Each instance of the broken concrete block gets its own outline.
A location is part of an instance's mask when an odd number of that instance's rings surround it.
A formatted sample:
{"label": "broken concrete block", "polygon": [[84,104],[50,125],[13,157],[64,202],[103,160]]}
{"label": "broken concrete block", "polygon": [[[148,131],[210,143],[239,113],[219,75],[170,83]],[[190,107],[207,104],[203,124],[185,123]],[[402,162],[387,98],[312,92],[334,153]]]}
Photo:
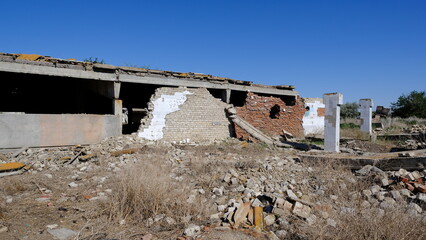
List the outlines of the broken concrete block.
{"label": "broken concrete block", "polygon": [[355,171],[358,175],[365,176],[369,175],[374,173],[375,174],[383,173],[384,172],[380,169],[374,166],[368,165],[365,166],[359,170]]}
{"label": "broken concrete block", "polygon": [[374,194],[375,194],[381,191],[383,189],[381,187],[377,185],[373,185],[370,189],[373,195]]}
{"label": "broken concrete block", "polygon": [[426,202],[426,193],[418,193],[416,197],[417,199],[421,201]]}
{"label": "broken concrete block", "polygon": [[213,193],[217,196],[222,196],[223,194],[223,187],[219,188],[215,188],[213,189]]}
{"label": "broken concrete block", "polygon": [[330,218],[326,220],[327,225],[332,227],[336,227],[337,225],[336,221],[332,219],[330,219]]}
{"label": "broken concrete block", "polygon": [[412,202],[408,204],[407,207],[408,209],[412,209],[416,211],[418,213],[422,213],[423,210],[422,209],[418,204]]}
{"label": "broken concrete block", "polygon": [[276,217],[275,219],[275,215],[271,214],[268,215],[264,217],[264,222],[266,226],[269,226],[275,223]]}
{"label": "broken concrete block", "polygon": [[390,190],[390,195],[391,195],[393,199],[398,200],[396,201],[402,200],[402,197],[399,191],[393,190],[391,192]]}
{"label": "broken concrete block", "polygon": [[184,233],[186,236],[193,237],[197,236],[201,231],[201,230],[200,226],[194,224],[190,224],[184,231]]}
{"label": "broken concrete block", "polygon": [[3,233],[8,231],[8,227],[0,225],[0,233]]}
{"label": "broken concrete block", "polygon": [[284,230],[280,230],[276,232],[275,231],[276,236],[280,239],[285,239],[288,233],[288,232]]}
{"label": "broken concrete block", "polygon": [[386,177],[387,178],[382,178],[381,181],[382,186],[385,187],[389,185],[390,183],[388,178]]}
{"label": "broken concrete block", "polygon": [[230,173],[226,173],[223,179],[224,182],[229,183],[231,180],[231,174]]}
{"label": "broken concrete block", "polygon": [[423,173],[422,175],[421,173],[417,171],[414,171],[411,173],[414,178],[417,179],[422,178],[423,177]]}
{"label": "broken concrete block", "polygon": [[47,229],[47,232],[54,236],[56,238],[60,240],[65,240],[77,235],[78,233],[78,232],[65,228],[58,228],[56,229]]}
{"label": "broken concrete block", "polygon": [[251,201],[251,205],[252,207],[256,207],[263,206],[262,202],[257,198],[256,198]]}
{"label": "broken concrete block", "polygon": [[298,199],[297,195],[291,190],[287,190],[286,192],[288,197],[291,199]]}
{"label": "broken concrete block", "polygon": [[311,208],[310,207],[303,204],[299,202],[296,202],[294,205],[292,213],[300,217],[305,218],[309,217],[311,210]]}
{"label": "broken concrete block", "polygon": [[282,208],[287,211],[290,212],[291,212],[293,208],[293,204],[287,201],[285,201],[283,206]]}
{"label": "broken concrete block", "polygon": [[267,236],[269,240],[280,240],[280,238],[278,238],[278,237],[274,232],[270,231],[269,230],[266,234],[266,236]]}
{"label": "broken concrete block", "polygon": [[250,203],[248,202],[245,203],[240,205],[236,211],[234,215],[234,220],[235,222],[233,227],[236,228],[237,228],[243,223],[247,220],[247,216],[248,216],[250,209],[251,211]]}

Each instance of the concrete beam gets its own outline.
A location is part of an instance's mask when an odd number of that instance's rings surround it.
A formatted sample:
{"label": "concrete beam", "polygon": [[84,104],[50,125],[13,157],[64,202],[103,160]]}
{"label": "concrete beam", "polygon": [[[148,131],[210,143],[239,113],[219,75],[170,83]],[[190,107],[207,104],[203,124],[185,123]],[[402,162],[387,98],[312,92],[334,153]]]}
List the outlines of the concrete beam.
{"label": "concrete beam", "polygon": [[4,62],[0,62],[0,72],[7,72],[18,73],[31,74],[52,76],[77,78],[98,80],[109,81],[116,81],[116,75],[113,73],[103,73],[88,71],[84,71],[75,69],[59,68],[44,66],[35,65],[18,63]]}
{"label": "concrete beam", "polygon": [[0,72],[9,72],[27,74],[32,74],[63,77],[67,77],[84,79],[120,82],[125,82],[166,86],[176,86],[200,88],[221,89],[227,89],[237,91],[249,91],[257,93],[286,96],[297,96],[299,92],[290,90],[266,87],[242,85],[220,82],[215,82],[211,81],[180,78],[153,76],[140,76],[124,74],[104,73],[72,69],[60,68],[27,64],[8,62],[0,62]]}

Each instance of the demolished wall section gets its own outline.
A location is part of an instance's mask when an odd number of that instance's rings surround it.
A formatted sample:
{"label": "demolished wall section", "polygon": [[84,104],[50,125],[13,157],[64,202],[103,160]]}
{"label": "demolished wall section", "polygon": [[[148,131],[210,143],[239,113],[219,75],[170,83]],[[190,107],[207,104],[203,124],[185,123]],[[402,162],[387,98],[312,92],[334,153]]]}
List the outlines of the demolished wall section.
{"label": "demolished wall section", "polygon": [[303,118],[303,125],[305,137],[307,135],[313,135],[315,136],[324,134],[324,128],[325,110],[325,106],[323,102],[323,99],[319,98],[305,98],[304,101],[305,103],[306,111]]}
{"label": "demolished wall section", "polygon": [[[240,107],[236,107],[237,113],[238,116],[252,125],[267,135],[273,137],[283,135],[283,129],[296,137],[303,137],[303,132],[302,119],[306,110],[302,99],[296,96],[294,105],[286,104],[281,98],[273,96],[261,96],[251,92],[250,91],[247,95],[244,106]],[[250,140],[254,140],[246,131],[239,127],[235,126],[236,137],[241,139]]]}
{"label": "demolished wall section", "polygon": [[[164,108],[173,108],[173,110],[164,115],[165,126],[161,128],[161,137],[152,140],[160,140],[166,142],[211,142],[215,140],[222,140],[230,137],[230,123],[226,115],[225,110],[227,104],[218,99],[214,98],[207,90],[203,88],[195,89],[162,87],[157,89],[149,104],[149,114],[147,118],[142,120],[142,124],[139,131],[139,136],[146,138],[141,134],[155,124],[154,118],[158,118],[156,107],[164,105],[171,105]],[[166,102],[171,98],[176,98],[177,101]],[[178,97],[182,94],[185,99]]]}

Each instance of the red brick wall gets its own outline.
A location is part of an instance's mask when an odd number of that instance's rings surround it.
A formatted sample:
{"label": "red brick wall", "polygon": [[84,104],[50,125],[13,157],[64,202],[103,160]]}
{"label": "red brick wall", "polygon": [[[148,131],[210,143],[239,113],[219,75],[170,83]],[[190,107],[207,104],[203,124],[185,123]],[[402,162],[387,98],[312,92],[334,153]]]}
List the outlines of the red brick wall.
{"label": "red brick wall", "polygon": [[[303,137],[303,132],[302,119],[304,114],[306,111],[303,101],[299,96],[297,98],[294,106],[287,106],[283,100],[277,97],[267,96],[260,96],[253,93],[249,92],[246,99],[244,107],[236,107],[238,116],[245,120],[264,133],[272,137],[282,135],[284,130],[291,133],[296,137]],[[238,138],[248,140],[254,140],[248,133],[239,127],[235,125],[236,137]],[[276,105],[280,106],[280,111],[275,118],[270,118],[270,109]]]}

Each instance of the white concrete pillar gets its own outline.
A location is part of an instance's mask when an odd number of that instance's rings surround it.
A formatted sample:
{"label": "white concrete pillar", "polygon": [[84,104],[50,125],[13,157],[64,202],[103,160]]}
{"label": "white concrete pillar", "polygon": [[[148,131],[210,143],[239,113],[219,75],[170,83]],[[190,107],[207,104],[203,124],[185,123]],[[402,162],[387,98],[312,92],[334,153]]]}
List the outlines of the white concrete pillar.
{"label": "white concrete pillar", "polygon": [[339,93],[330,93],[328,94],[324,94],[323,101],[324,99],[325,109],[324,134],[324,147],[325,151],[334,152],[339,152],[340,136],[340,106],[343,102],[343,95]]}
{"label": "white concrete pillar", "polygon": [[371,135],[372,133],[372,114],[373,100],[371,99],[360,99],[359,103],[359,107],[361,123],[361,132],[363,132],[367,133]]}
{"label": "white concrete pillar", "polygon": [[120,130],[120,134],[122,131],[123,114],[122,109],[122,100],[118,99],[113,99],[113,109],[114,115],[118,115],[119,117],[118,127]]}

